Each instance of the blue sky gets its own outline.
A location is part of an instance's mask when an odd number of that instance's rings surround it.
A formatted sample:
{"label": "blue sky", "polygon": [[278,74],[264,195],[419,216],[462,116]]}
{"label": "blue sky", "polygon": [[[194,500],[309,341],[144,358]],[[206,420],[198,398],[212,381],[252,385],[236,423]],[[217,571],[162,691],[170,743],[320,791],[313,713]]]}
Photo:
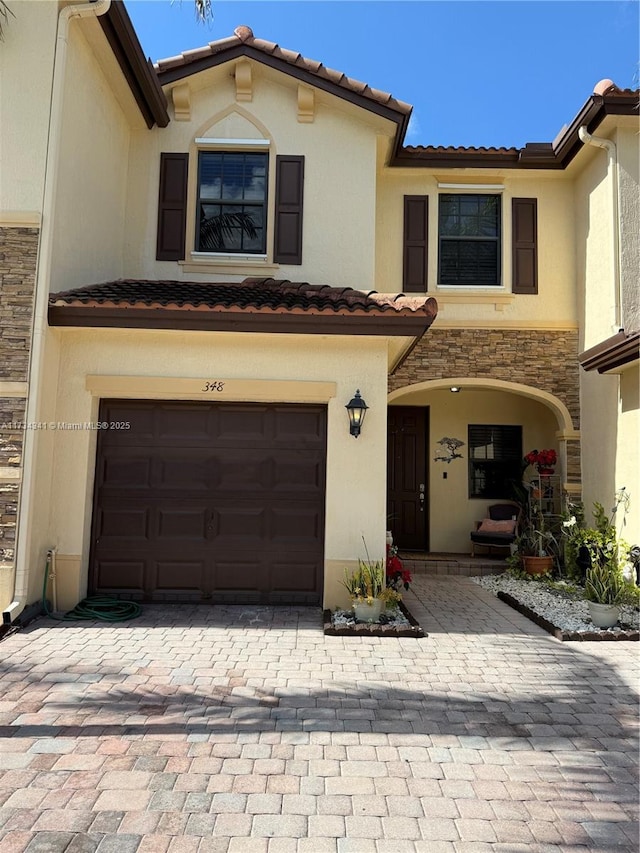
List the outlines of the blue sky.
{"label": "blue sky", "polygon": [[639,3],[635,0],[603,2],[586,0],[504,0],[500,2],[393,0],[213,0],[214,21],[205,27],[195,21],[192,0],[125,0],[145,53],[155,61],[230,35],[238,24],[249,24],[255,35],[299,52],[412,104],[414,108],[407,144],[523,146],[526,142],[549,142],[574,117],[599,80],[608,76],[622,88],[639,86]]}

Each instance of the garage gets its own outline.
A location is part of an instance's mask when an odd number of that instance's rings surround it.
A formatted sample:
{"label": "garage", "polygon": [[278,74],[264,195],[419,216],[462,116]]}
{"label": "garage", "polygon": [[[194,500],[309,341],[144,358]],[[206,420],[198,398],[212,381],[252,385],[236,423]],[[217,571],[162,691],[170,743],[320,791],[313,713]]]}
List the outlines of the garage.
{"label": "garage", "polygon": [[215,603],[320,604],[323,590],[326,441],[326,407],[321,405],[214,402],[103,400],[100,405],[90,563],[90,591],[149,601]]}

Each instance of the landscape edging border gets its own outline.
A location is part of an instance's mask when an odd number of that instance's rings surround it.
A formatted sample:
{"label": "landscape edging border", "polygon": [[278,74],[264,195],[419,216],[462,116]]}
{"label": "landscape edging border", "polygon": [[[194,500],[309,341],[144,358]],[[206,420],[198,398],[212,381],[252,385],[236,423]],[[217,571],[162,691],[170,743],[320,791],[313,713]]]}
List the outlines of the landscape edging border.
{"label": "landscape edging border", "polygon": [[510,606],[561,641],[640,641],[640,631],[630,630],[614,632],[579,631],[566,631],[556,626],[519,601],[508,593],[498,591],[497,597]]}
{"label": "landscape edging border", "polygon": [[330,609],[324,609],[323,614],[323,626],[324,634],[330,636],[365,636],[388,637],[411,637],[419,640],[428,636],[428,635],[406,607],[403,602],[399,602],[399,608],[410,624],[410,628],[399,628],[395,626],[376,623],[357,623],[352,626],[343,626],[337,627],[333,625]]}

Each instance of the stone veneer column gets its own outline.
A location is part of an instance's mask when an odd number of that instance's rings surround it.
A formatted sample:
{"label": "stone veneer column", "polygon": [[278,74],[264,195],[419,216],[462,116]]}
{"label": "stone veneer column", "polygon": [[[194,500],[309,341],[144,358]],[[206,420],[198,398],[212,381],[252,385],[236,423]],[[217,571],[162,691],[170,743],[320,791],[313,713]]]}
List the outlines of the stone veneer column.
{"label": "stone veneer column", "polygon": [[[571,416],[574,429],[578,431],[580,418],[579,393],[578,330],[442,329],[432,327],[394,375],[389,378],[389,392],[415,384],[445,377],[495,379],[527,385],[552,394],[565,404]],[[558,438],[564,470],[564,477],[573,498],[580,497],[580,445],[577,437],[560,434]]]}
{"label": "stone veneer column", "polygon": [[13,592],[8,588],[13,580],[13,575],[21,477],[26,401],[39,234],[38,227],[13,227],[1,226],[0,231],[0,605],[6,606],[5,598]]}

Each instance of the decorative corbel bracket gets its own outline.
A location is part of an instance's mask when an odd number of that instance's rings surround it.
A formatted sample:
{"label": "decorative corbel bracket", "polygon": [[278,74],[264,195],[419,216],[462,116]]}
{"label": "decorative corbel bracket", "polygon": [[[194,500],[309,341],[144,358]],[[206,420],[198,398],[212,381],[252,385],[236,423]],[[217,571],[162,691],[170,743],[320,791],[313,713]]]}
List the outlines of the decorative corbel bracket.
{"label": "decorative corbel bracket", "polygon": [[315,115],[315,92],[312,88],[299,84],[298,87],[298,113],[297,120],[301,123],[310,123],[314,121]]}
{"label": "decorative corbel bracket", "polygon": [[190,88],[188,83],[183,83],[174,87],[171,91],[172,100],[174,109],[175,121],[189,121],[191,118],[191,95]]}
{"label": "decorative corbel bracket", "polygon": [[251,65],[246,59],[238,62],[235,66],[236,101],[252,101],[252,72]]}

